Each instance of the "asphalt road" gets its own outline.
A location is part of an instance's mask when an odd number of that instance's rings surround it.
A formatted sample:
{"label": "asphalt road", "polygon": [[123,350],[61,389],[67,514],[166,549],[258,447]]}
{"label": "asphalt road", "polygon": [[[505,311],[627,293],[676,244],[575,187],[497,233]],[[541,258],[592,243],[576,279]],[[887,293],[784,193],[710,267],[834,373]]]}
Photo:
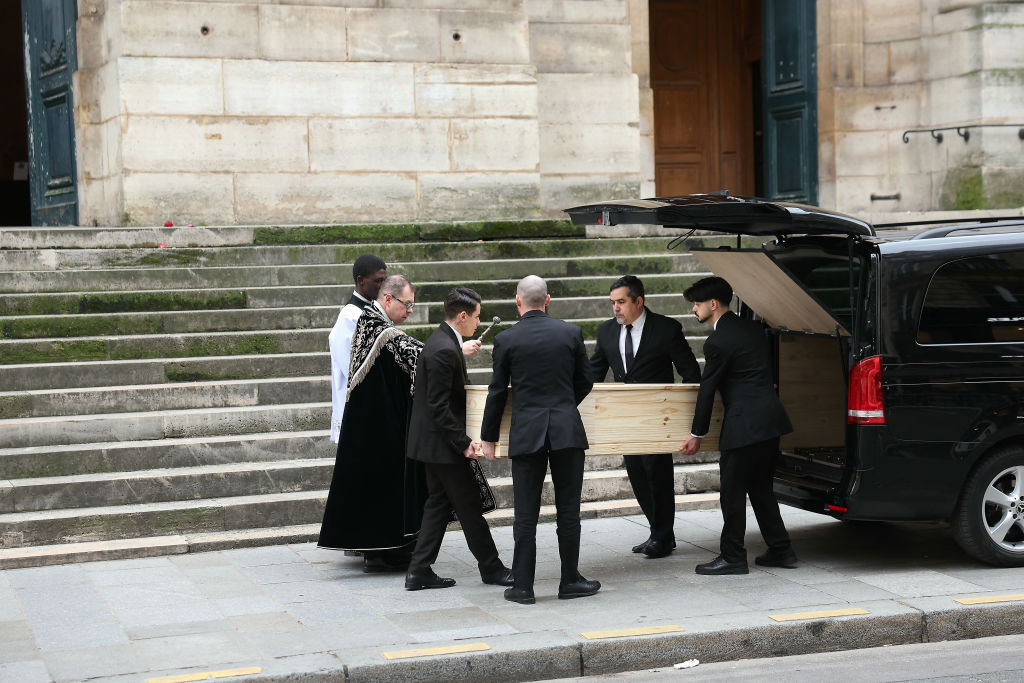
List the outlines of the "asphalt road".
{"label": "asphalt road", "polygon": [[566,681],[627,681],[631,683],[674,681],[698,682],[784,680],[788,683],[818,683],[831,680],[846,683],[872,683],[906,681],[941,681],[945,683],[990,682],[1024,682],[1024,634],[977,639],[895,646],[816,654],[714,663],[681,670],[664,668],[561,680]]}

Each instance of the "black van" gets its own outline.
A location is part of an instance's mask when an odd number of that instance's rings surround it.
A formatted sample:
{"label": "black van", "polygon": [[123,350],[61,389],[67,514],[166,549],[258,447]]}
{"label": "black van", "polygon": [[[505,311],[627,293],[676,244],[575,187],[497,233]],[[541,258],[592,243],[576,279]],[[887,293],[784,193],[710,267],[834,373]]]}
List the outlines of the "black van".
{"label": "black van", "polygon": [[781,502],[847,520],[948,521],[960,546],[977,559],[999,566],[1024,566],[1024,219],[994,219],[987,222],[950,224],[919,231],[891,230],[880,236],[868,222],[815,207],[717,194],[597,203],[566,210],[574,223],[582,225],[649,224],[771,238],[759,248],[692,249],[708,270],[729,280],[742,304],[741,314],[761,318],[776,350],[778,391],[796,430],[782,439],[782,455],[775,477],[775,489]]}

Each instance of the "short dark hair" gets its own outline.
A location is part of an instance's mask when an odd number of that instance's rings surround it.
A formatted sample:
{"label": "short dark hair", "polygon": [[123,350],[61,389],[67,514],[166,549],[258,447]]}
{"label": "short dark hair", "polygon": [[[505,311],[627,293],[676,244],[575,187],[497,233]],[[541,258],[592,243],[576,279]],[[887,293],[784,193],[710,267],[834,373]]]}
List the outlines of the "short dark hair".
{"label": "short dark hair", "polygon": [[684,298],[693,303],[717,300],[722,306],[726,307],[730,305],[733,295],[733,290],[727,281],[721,277],[711,276],[699,280],[684,291]]}
{"label": "short dark hair", "polygon": [[452,320],[457,317],[459,313],[464,311],[468,314],[473,314],[476,308],[482,300],[480,295],[475,291],[461,285],[450,290],[444,301],[444,310],[446,319]]}
{"label": "short dark hair", "polygon": [[375,274],[380,270],[386,270],[387,267],[384,261],[377,256],[372,254],[361,254],[355,261],[353,265],[353,282],[358,284],[359,278],[362,277],[366,278]]}
{"label": "short dark hair", "polygon": [[610,291],[623,287],[627,287],[629,297],[634,301],[640,297],[645,297],[645,292],[643,283],[639,278],[633,275],[626,275],[617,279],[610,287]]}

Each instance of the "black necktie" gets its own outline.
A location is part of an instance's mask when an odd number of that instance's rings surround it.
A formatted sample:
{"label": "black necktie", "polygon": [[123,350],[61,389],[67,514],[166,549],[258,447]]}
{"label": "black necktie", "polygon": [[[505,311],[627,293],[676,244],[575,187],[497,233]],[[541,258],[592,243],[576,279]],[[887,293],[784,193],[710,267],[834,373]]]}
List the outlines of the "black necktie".
{"label": "black necktie", "polygon": [[631,333],[633,325],[629,324],[625,326],[626,335],[625,338],[625,369],[627,373],[630,371],[634,358],[633,342]]}

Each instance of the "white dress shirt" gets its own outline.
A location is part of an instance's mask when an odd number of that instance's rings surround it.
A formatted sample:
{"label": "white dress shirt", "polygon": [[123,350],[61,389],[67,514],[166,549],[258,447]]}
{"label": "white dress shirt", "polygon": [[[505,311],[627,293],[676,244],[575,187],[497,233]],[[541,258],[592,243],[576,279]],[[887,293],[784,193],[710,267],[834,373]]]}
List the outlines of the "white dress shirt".
{"label": "white dress shirt", "polygon": [[[632,339],[632,345],[634,356],[634,360],[640,343],[643,327],[646,320],[646,309],[645,307],[639,317],[631,323],[632,327],[630,332]],[[619,352],[623,369],[626,369],[625,351],[626,325],[622,323],[619,338]]]}

